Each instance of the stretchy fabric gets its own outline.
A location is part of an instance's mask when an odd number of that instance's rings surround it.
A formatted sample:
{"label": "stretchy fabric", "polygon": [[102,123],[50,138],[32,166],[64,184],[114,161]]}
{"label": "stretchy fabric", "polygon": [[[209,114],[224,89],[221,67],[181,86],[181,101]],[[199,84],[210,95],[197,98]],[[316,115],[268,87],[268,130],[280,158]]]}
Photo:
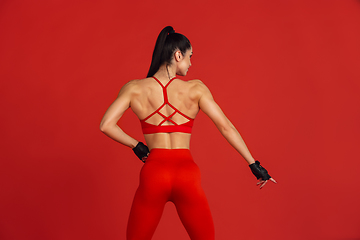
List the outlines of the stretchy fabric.
{"label": "stretchy fabric", "polygon": [[[164,87],[162,84],[157,78],[153,77],[160,85],[163,89],[164,103],[156,110],[144,119],[140,120],[143,132],[143,134],[161,133],[178,132],[191,133],[194,120],[194,119],[191,118],[182,113],[176,108],[171,104],[169,103],[167,95],[167,91],[166,89],[173,80],[175,78],[172,78]],[[164,118],[158,125],[151,124],[146,122],[149,118],[153,116],[154,114],[158,114]],[[174,121],[171,118],[177,113],[190,120],[182,124],[178,124]],[[166,116],[159,111],[166,105],[167,105],[171,107],[174,111],[173,113],[168,116]],[[174,125],[162,125],[167,121],[171,122]]]}
{"label": "stretchy fabric", "polygon": [[192,240],[214,240],[214,227],[212,218],[206,197],[201,186],[200,173],[198,166],[194,162],[189,149],[156,149],[152,149],[140,173],[140,183],[135,195],[129,218],[127,230],[127,240],[149,240],[151,239],[160,220],[165,205],[169,200],[175,204],[180,219]]}

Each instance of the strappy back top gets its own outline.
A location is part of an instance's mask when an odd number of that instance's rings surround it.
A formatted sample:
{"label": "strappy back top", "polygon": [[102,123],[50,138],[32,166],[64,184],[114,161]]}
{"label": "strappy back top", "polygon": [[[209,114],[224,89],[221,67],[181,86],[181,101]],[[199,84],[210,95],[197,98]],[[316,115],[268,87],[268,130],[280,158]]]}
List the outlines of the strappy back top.
{"label": "strappy back top", "polygon": [[[175,78],[176,77],[172,78],[164,87],[162,84],[156,77],[153,77],[160,85],[162,87],[164,99],[164,103],[156,110],[144,119],[140,120],[143,133],[144,134],[161,133],[180,132],[187,133],[191,133],[194,120],[194,119],[191,118],[182,113],[170,103],[169,103],[167,95],[167,90],[166,90],[169,85]],[[158,125],[151,124],[146,122],[146,120],[147,120],[155,114],[158,114],[164,118]],[[174,120],[170,119],[177,113],[190,120],[186,122],[181,124],[177,124]],[[167,105],[175,111],[168,116],[166,116],[159,111],[166,105]],[[162,125],[167,121],[171,122],[174,125]]]}

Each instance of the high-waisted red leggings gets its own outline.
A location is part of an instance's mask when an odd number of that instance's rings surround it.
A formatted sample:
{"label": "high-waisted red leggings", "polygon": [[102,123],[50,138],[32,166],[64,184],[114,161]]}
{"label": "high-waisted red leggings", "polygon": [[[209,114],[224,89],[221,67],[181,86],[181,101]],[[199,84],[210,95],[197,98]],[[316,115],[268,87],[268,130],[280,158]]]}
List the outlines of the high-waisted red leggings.
{"label": "high-waisted red leggings", "polygon": [[151,239],[160,220],[165,205],[168,201],[172,201],[175,205],[180,218],[191,239],[192,240],[214,240],[214,227],[212,218],[206,197],[201,186],[200,173],[199,168],[194,162],[189,149],[152,149],[140,173],[140,183],[135,195],[129,218],[127,230],[127,240],[149,240]]}

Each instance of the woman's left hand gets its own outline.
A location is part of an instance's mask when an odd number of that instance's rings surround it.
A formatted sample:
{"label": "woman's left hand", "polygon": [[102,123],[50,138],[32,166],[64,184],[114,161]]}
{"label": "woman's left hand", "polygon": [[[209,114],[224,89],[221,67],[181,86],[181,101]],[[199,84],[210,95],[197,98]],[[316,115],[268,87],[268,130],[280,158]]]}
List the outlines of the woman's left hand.
{"label": "woman's left hand", "polygon": [[148,147],[143,143],[142,142],[138,142],[138,144],[133,149],[134,152],[139,159],[144,163],[145,163],[150,152]]}

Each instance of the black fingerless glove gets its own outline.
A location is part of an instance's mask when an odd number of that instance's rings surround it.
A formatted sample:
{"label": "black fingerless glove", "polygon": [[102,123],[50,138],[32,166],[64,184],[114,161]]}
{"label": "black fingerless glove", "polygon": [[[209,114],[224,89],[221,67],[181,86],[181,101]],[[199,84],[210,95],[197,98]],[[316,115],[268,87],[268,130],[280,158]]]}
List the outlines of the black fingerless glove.
{"label": "black fingerless glove", "polygon": [[267,180],[271,178],[271,177],[268,173],[266,169],[261,166],[259,161],[255,161],[255,163],[249,165],[250,168],[252,172],[256,177],[258,179]]}
{"label": "black fingerless glove", "polygon": [[145,160],[143,158],[148,156],[149,152],[150,152],[148,147],[144,144],[142,142],[138,142],[138,144],[132,149],[136,155],[141,161],[145,163]]}

